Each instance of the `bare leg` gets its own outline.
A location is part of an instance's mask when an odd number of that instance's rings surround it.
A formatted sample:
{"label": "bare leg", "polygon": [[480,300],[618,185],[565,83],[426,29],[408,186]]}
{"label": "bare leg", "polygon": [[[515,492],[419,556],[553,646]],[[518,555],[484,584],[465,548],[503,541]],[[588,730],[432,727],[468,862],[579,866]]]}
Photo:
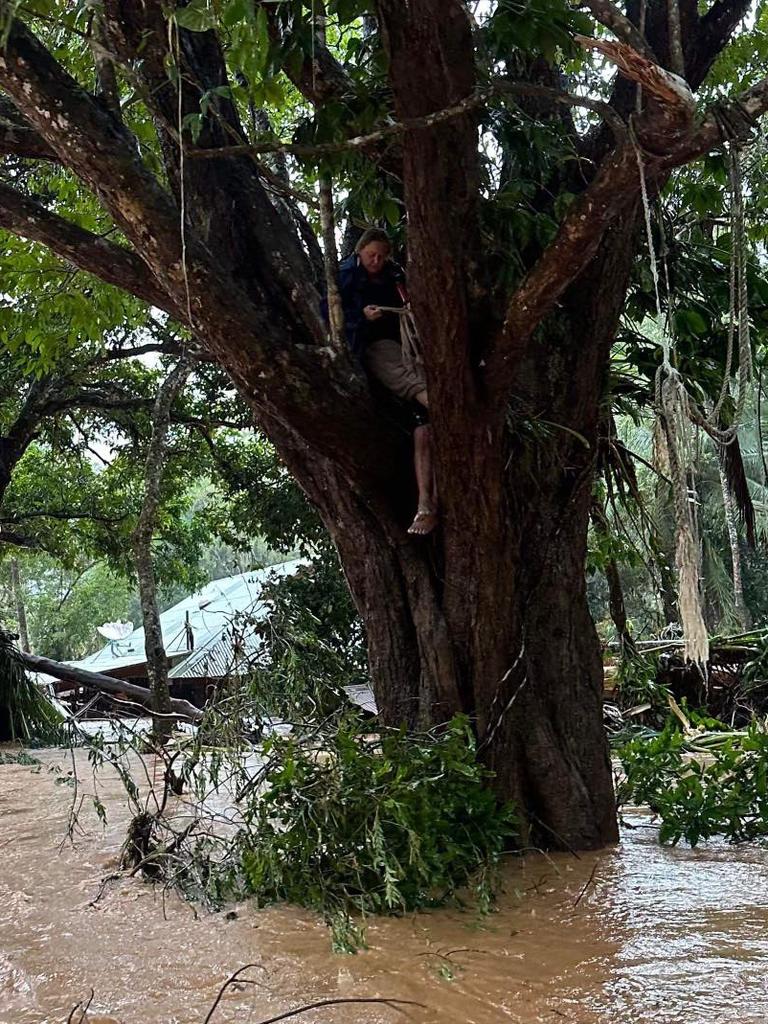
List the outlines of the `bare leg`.
{"label": "bare leg", "polygon": [[427,425],[415,427],[414,436],[414,464],[418,495],[418,510],[415,518],[408,531],[411,535],[428,535],[437,525],[437,505],[432,458],[431,428]]}

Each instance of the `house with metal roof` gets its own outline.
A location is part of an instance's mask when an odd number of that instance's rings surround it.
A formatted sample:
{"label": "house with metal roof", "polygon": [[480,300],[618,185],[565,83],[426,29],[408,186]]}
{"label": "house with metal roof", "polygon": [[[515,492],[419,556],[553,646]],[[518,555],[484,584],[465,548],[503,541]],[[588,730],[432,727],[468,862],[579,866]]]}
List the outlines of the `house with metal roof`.
{"label": "house with metal roof", "polygon": [[[170,663],[169,679],[174,692],[197,690],[211,682],[244,673],[257,655],[260,645],[258,627],[268,611],[261,595],[265,584],[296,572],[304,562],[293,560],[214,581],[162,613],[160,619],[165,649]],[[98,651],[72,664],[87,670],[146,684],[147,673],[143,628],[138,627],[123,638],[109,641]]]}

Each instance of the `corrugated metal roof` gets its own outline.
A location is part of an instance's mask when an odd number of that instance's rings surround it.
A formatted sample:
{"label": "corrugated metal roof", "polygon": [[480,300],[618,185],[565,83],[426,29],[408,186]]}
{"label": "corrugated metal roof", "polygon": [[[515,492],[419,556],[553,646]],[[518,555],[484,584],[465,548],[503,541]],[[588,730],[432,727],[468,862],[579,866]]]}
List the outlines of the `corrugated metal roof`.
{"label": "corrugated metal roof", "polygon": [[260,648],[261,642],[257,632],[259,624],[263,616],[259,613],[262,606],[258,604],[256,608],[236,613],[224,628],[213,636],[202,646],[197,648],[186,658],[174,667],[169,673],[169,679],[194,678],[220,678],[241,673],[252,663]]}
{"label": "corrugated metal roof", "polygon": [[[262,588],[269,579],[292,574],[303,564],[302,560],[294,560],[214,581],[161,614],[160,620],[167,655],[177,663],[169,675],[174,678],[204,675],[215,677],[214,671],[202,672],[207,656],[212,670],[236,664],[242,653],[246,660],[256,642],[254,622],[264,617],[265,606],[260,599]],[[110,642],[93,654],[72,664],[94,672],[109,672],[118,668],[145,665],[144,628],[137,628],[123,640]],[[199,671],[187,671],[187,666],[197,667]]]}

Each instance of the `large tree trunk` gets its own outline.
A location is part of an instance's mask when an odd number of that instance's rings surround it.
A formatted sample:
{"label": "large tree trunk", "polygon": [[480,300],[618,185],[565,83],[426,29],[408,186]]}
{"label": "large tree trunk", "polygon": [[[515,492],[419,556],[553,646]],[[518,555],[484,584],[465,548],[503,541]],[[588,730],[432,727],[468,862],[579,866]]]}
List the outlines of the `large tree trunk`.
{"label": "large tree trunk", "polygon": [[[532,400],[548,414],[540,421],[519,411],[499,423],[478,403],[452,462],[453,475],[438,477],[446,516],[441,533],[430,541],[410,539],[405,532],[412,494],[409,448],[402,450],[399,474],[382,494],[374,480],[359,480],[355,489],[330,461],[319,462],[285,440],[276,424],[265,423],[294,475],[319,508],[338,548],[347,578],[368,634],[371,673],[379,708],[388,723],[433,726],[462,711],[474,718],[482,758],[495,771],[498,792],[518,802],[527,841],[582,849],[599,847],[617,839],[614,798],[607,743],[602,724],[602,664],[599,643],[588,609],[584,568],[600,398],[604,388],[605,356],[612,342],[629,274],[635,218],[631,213],[611,232],[600,253],[569,294],[564,330],[536,350],[537,374],[523,380],[530,401],[532,381],[544,382]],[[462,541],[451,516],[466,530]]]}

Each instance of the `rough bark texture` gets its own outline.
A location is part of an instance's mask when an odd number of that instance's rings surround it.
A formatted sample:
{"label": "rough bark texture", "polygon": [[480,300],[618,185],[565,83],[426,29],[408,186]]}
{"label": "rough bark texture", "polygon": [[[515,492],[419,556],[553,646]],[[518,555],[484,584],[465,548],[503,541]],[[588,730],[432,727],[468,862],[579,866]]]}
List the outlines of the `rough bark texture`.
{"label": "rough bark texture", "polygon": [[143,622],[147,669],[155,718],[153,730],[156,737],[161,740],[169,735],[172,723],[168,717],[171,711],[171,700],[168,679],[168,661],[165,650],[157,598],[152,546],[166,454],[167,435],[170,422],[171,406],[191,371],[191,359],[183,353],[176,365],[163,382],[158,391],[152,415],[152,433],[146,459],[144,478],[144,496],[138,522],[133,535],[133,545]]}
{"label": "rough bark texture", "polygon": [[[339,550],[351,590],[366,625],[374,690],[386,721],[433,725],[462,710],[473,717],[483,758],[495,769],[499,791],[518,800],[530,838],[562,847],[596,847],[616,839],[613,793],[601,712],[602,676],[598,642],[587,608],[584,565],[600,406],[605,394],[608,357],[626,292],[637,237],[639,184],[635,149],[615,128],[581,139],[577,195],[553,243],[541,252],[511,295],[495,295],[481,242],[474,29],[460,0],[379,0],[377,18],[387,54],[395,115],[410,126],[401,151],[386,147],[387,168],[401,174],[408,219],[409,281],[425,359],[443,528],[427,542],[404,533],[413,508],[410,439],[371,394],[349,354],[329,345],[301,236],[277,208],[230,100],[220,94],[228,78],[215,33],[168,32],[161,5],[128,0],[104,0],[104,30],[119,59],[141,78],[157,128],[165,166],[164,183],[150,173],[126,127],[66,73],[22,24],[13,22],[0,63],[0,84],[41,144],[96,194],[130,247],[113,253],[122,286],[177,314],[230,375],[287,466],[318,509]],[[693,99],[659,68],[618,45],[600,44],[634,81],[617,86],[612,104],[624,119],[633,108],[638,80],[647,102],[634,122],[652,189],[676,166],[717,144],[715,119],[692,125]],[[20,209],[18,197],[0,195],[0,224],[41,241],[100,276],[94,237],[69,237],[65,224]],[[700,19],[693,4],[680,0],[680,18],[687,72],[695,88],[727,36],[729,17]],[[287,70],[313,103],[355,102],[353,81],[319,42],[314,56]],[[183,175],[177,117],[199,112],[201,94],[215,96],[196,144],[186,136]],[[668,55],[666,6],[662,17],[648,20],[648,54]],[[752,114],[768,106],[768,86],[761,84],[745,100]],[[264,2],[274,40],[282,33],[282,7]],[[182,96],[164,68],[181,61]],[[449,106],[461,111],[431,124],[422,120]],[[210,150],[239,145],[237,152],[211,158]],[[209,151],[205,159],[192,159],[196,148]],[[551,116],[542,101],[535,116]]]}
{"label": "rough bark texture", "polygon": [[25,652],[31,652],[24,598],[21,581],[18,559],[11,557],[10,564],[11,583],[19,635],[19,645],[21,650]]}

